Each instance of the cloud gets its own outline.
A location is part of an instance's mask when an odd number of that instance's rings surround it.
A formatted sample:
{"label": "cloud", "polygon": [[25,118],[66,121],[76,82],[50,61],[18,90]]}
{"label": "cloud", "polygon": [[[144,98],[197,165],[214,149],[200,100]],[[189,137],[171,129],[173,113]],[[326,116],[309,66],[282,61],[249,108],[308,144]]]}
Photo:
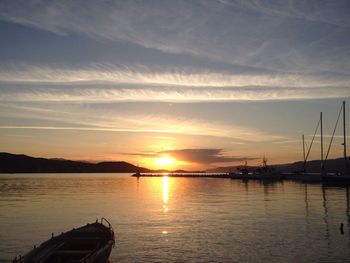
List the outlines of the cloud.
{"label": "cloud", "polygon": [[102,105],[101,107],[91,106],[86,106],[79,104],[34,104],[30,103],[24,106],[12,104],[0,103],[0,118],[2,119],[0,129],[34,129],[98,131],[121,132],[148,133],[156,133],[163,135],[177,134],[191,136],[208,136],[220,138],[230,138],[231,141],[240,143],[245,142],[261,142],[286,140],[284,136],[261,131],[257,129],[230,124],[220,120],[210,121],[200,118],[193,118],[182,116],[175,116],[160,112],[155,113],[157,114],[123,111],[114,108],[108,109]]}
{"label": "cloud", "polygon": [[80,34],[101,40],[129,42],[148,48],[156,49],[165,52],[189,54],[227,63],[272,69],[282,72],[334,72],[346,74],[350,68],[349,58],[350,52],[349,42],[350,16],[348,1],[325,1],[320,4],[318,0],[302,2],[296,1],[285,2],[244,0],[238,1],[202,1],[110,1],[106,2],[86,1],[46,1],[42,0],[8,1],[0,2],[0,19],[46,30],[62,35],[71,34]]}
{"label": "cloud", "polygon": [[232,156],[226,155],[222,149],[217,149],[188,149],[170,150],[162,151],[155,153],[127,153],[127,155],[131,155],[144,157],[155,158],[168,155],[174,158],[178,161],[183,161],[192,163],[203,164],[223,163],[234,162],[240,162],[250,160],[255,160],[258,158],[252,157],[248,157]]}
{"label": "cloud", "polygon": [[90,87],[86,88],[67,86],[63,88],[51,88],[53,87],[20,89],[12,88],[1,88],[0,101],[7,102],[54,102],[63,103],[67,102],[74,103],[103,103],[132,101],[151,102],[195,102],[218,101],[269,101],[314,99],[335,98],[342,98],[350,96],[350,91],[348,87],[319,87],[302,89],[293,87],[263,87],[221,88],[214,89],[210,88],[160,87],[145,86],[139,87],[130,87],[126,86],[116,87]]}
{"label": "cloud", "polygon": [[55,84],[99,84],[103,83],[116,84],[129,84],[190,87],[243,87],[247,86],[266,87],[313,87],[346,86],[350,84],[350,78],[346,75],[338,75],[337,77],[329,74],[302,74],[264,73],[258,74],[254,73],[236,74],[229,71],[223,71],[207,70],[191,68],[179,68],[173,67],[166,70],[157,66],[135,65],[119,65],[108,63],[94,63],[87,67],[74,69],[62,67],[42,66],[19,64],[14,65],[12,62],[11,66],[5,66],[1,67],[0,76],[0,82],[10,83]]}
{"label": "cloud", "polygon": [[22,65],[3,66],[0,71],[0,101],[57,101],[84,102],[137,101],[168,101],[179,102],[243,100],[277,100],[300,99],[329,98],[338,98],[350,96],[350,79],[347,75],[336,76],[325,74],[306,75],[302,74],[236,74],[226,71],[212,71],[196,69],[190,69],[170,68],[166,70],[155,67],[148,67],[144,65],[128,66],[121,66],[110,64],[96,63],[85,68],[71,69],[63,67],[36,66]]}
{"label": "cloud", "polygon": [[349,15],[348,13],[349,7],[348,2],[345,0],[336,2],[332,1],[324,1],[321,6],[318,0],[314,0],[302,2],[296,1],[285,1],[281,2],[265,1],[264,2],[255,0],[249,1],[240,1],[218,0],[222,3],[229,6],[244,7],[250,10],[272,16],[277,16],[289,18],[294,18],[317,22],[322,22],[322,23],[335,25],[341,27],[350,27],[350,23],[348,19]]}
{"label": "cloud", "polygon": [[166,133],[171,131],[160,129],[156,129],[152,130],[148,129],[138,129],[118,128],[98,127],[91,126],[89,127],[69,126],[27,126],[23,125],[19,126],[12,126],[2,125],[4,126],[0,126],[0,129],[22,129],[43,130],[67,130],[88,131],[100,131],[121,132],[137,132],[142,133],[140,132],[151,133]]}

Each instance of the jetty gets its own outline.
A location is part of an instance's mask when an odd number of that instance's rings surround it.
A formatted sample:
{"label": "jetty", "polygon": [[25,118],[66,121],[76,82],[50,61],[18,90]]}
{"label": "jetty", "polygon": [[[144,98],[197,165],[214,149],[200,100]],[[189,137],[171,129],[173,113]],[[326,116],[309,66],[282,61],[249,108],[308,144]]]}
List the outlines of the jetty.
{"label": "jetty", "polygon": [[226,179],[247,181],[251,180],[258,181],[278,182],[279,181],[293,181],[305,183],[314,183],[333,184],[350,186],[350,176],[346,176],[338,175],[335,173],[329,174],[328,172],[327,176],[323,176],[318,173],[281,173],[277,176],[272,177],[261,175],[263,176],[255,175],[244,175],[236,173],[222,173],[218,174],[208,173],[203,173],[199,174],[195,173],[182,173],[184,174],[176,173],[155,173],[151,174],[145,173],[136,173],[131,176],[138,178],[146,177],[144,178],[151,177],[155,178],[158,177],[183,178],[209,178]]}
{"label": "jetty", "polygon": [[231,175],[228,173],[222,173],[218,174],[212,173],[141,173],[136,173],[131,176],[136,177],[173,177],[192,178],[231,178]]}

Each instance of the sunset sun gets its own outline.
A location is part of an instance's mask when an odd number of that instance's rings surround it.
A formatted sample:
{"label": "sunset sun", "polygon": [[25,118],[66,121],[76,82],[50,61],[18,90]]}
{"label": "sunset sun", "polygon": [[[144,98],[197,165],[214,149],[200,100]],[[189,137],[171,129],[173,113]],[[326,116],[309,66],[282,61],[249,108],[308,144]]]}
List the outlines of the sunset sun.
{"label": "sunset sun", "polygon": [[173,159],[169,157],[164,156],[162,157],[156,158],[155,161],[158,165],[163,167],[171,165],[174,163],[174,159]]}

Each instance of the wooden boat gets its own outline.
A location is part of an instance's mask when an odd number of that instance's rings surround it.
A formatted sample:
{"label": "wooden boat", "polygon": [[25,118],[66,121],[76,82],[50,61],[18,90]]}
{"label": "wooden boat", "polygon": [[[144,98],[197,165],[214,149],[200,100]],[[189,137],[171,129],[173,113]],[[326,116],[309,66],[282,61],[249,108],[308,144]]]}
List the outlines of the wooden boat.
{"label": "wooden boat", "polygon": [[[108,261],[112,248],[115,244],[114,232],[110,223],[103,217],[100,222],[97,219],[95,223],[88,224],[79,228],[61,234],[55,237],[52,233],[52,238],[42,243],[40,246],[36,247],[25,255],[23,256],[17,257],[11,262],[18,263],[87,263],[105,263]],[[103,223],[107,223],[107,226]]]}

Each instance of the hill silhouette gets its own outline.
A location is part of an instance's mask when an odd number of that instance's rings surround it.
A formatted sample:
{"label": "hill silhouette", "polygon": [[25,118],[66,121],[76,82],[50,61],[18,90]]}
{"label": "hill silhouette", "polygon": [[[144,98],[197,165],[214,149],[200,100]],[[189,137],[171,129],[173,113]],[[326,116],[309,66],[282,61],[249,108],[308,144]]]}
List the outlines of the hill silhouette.
{"label": "hill silhouette", "polygon": [[[133,173],[138,171],[142,173],[151,173],[170,172],[166,170],[153,170],[142,167],[138,167],[127,162],[121,161],[92,163],[81,161],[73,161],[60,158],[49,159],[33,157],[21,154],[14,154],[2,152],[0,155],[0,173]],[[303,164],[301,161],[292,163],[272,165],[273,167],[282,172],[292,173],[303,169]],[[343,171],[344,167],[344,159],[342,158],[327,160],[325,167],[326,172],[330,172]],[[313,160],[307,162],[306,171],[312,173],[317,173],[321,172],[321,160]],[[207,172],[216,173],[236,172],[238,167],[243,167],[240,165],[236,166],[219,167],[205,171]],[[173,172],[184,173],[190,172],[189,171],[177,170]],[[259,166],[248,166],[248,168],[253,170]],[[191,171],[191,172],[199,173],[204,171]]]}
{"label": "hill silhouette", "polygon": [[151,172],[151,170],[142,167],[138,167],[126,162],[121,161],[113,162],[109,162],[91,163],[79,161],[74,161],[62,159],[55,159],[37,158],[19,154],[13,154],[1,152],[0,155],[0,173],[132,173],[137,171],[145,173],[146,172]]}

